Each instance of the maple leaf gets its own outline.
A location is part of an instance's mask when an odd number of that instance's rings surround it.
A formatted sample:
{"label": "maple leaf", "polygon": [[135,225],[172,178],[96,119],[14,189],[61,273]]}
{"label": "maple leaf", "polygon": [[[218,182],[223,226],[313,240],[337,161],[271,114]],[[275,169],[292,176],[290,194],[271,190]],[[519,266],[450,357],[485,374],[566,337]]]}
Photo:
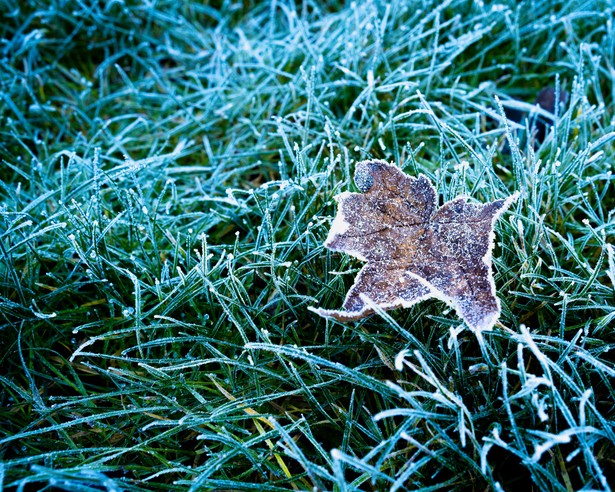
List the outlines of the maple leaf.
{"label": "maple leaf", "polygon": [[357,320],[374,312],[374,304],[385,310],[411,306],[420,301],[433,297],[443,300],[453,306],[460,317],[474,330],[490,330],[501,313],[491,270],[491,256],[495,238],[494,223],[517,197],[518,192],[506,199],[483,204],[471,203],[467,197],[457,197],[438,208],[436,191],[429,179],[422,174],[417,178],[406,175],[396,166],[382,161],[372,160],[357,163],[354,181],[362,193],[344,192],[337,196],[338,211],[324,245],[331,250],[345,252],[367,263],[358,274],[343,303],[343,311],[309,307],[317,314],[343,321]]}

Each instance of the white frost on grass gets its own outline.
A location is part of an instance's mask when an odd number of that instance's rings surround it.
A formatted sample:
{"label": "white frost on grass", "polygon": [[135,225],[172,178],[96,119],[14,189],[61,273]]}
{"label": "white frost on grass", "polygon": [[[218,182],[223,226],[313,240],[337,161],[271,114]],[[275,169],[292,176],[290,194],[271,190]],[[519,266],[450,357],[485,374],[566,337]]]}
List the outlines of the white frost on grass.
{"label": "white frost on grass", "polygon": [[608,258],[608,268],[606,272],[609,278],[614,289],[615,289],[615,248],[612,244],[607,244],[606,246]]}

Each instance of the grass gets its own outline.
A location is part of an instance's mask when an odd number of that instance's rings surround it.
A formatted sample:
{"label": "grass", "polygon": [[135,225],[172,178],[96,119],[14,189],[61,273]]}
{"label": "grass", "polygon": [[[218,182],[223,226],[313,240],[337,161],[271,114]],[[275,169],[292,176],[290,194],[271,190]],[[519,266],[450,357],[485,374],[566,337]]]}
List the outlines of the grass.
{"label": "grass", "polygon": [[[1,1],[0,82],[0,367],[0,484],[18,490],[323,490],[609,490],[615,482],[615,335],[614,181],[615,5],[610,1],[434,2],[218,2],[97,2],[70,0]],[[476,336],[443,303],[433,300],[344,325],[317,317],[307,306],[338,307],[362,263],[321,247],[335,211],[334,195],[355,188],[351,178],[355,162],[370,157],[396,161],[408,174],[425,173],[436,182],[441,202],[463,193],[485,202],[519,191],[522,197],[498,223],[493,266],[503,313],[494,331]],[[539,90],[552,85],[568,92],[570,98],[541,144],[527,139],[529,123],[506,123],[501,116],[508,106],[530,108]]]}

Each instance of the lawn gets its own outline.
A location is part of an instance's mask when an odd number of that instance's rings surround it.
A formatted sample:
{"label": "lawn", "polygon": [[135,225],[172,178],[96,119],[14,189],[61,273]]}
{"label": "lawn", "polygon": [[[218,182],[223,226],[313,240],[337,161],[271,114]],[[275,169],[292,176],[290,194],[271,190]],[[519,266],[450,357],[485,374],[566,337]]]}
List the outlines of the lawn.
{"label": "lawn", "polygon": [[[609,1],[340,1],[293,0],[196,2],[117,0],[0,0],[0,486],[18,490],[127,491],[384,491],[405,490],[536,491],[611,490],[615,485],[615,176],[615,2]],[[370,158],[396,163],[408,176],[426,175],[435,185],[440,205],[462,194],[482,203],[520,195],[496,223],[493,274],[502,314],[492,331],[472,330],[447,303],[434,299],[347,322],[325,319],[309,308],[338,309],[364,262],[323,246],[338,208],[336,194],[360,191],[352,177],[357,163]],[[564,101],[549,113],[533,104],[543,88]],[[534,131],[537,120],[546,130],[539,138]]]}

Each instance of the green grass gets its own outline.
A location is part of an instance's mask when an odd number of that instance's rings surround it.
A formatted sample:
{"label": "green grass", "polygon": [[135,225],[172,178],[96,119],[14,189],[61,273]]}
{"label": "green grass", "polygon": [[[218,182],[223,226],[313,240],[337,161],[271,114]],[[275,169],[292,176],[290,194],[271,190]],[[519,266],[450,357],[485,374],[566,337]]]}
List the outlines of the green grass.
{"label": "green grass", "polygon": [[[612,1],[434,2],[234,2],[208,3],[52,0],[0,1],[0,90],[0,484],[20,490],[478,490],[609,490],[615,483],[615,250],[615,196],[612,163],[615,158],[615,5]],[[317,317],[307,306],[338,308],[362,263],[322,247],[335,210],[334,195],[355,188],[351,178],[355,162],[370,157],[396,161],[408,174],[426,173],[437,185],[441,202],[463,193],[485,202],[519,191],[522,195],[498,223],[493,267],[503,314],[494,331],[477,336],[444,303],[434,300],[344,325]],[[503,107],[533,102],[540,88],[556,85],[569,93],[569,101],[542,144],[534,147],[520,127],[503,124]]]}

